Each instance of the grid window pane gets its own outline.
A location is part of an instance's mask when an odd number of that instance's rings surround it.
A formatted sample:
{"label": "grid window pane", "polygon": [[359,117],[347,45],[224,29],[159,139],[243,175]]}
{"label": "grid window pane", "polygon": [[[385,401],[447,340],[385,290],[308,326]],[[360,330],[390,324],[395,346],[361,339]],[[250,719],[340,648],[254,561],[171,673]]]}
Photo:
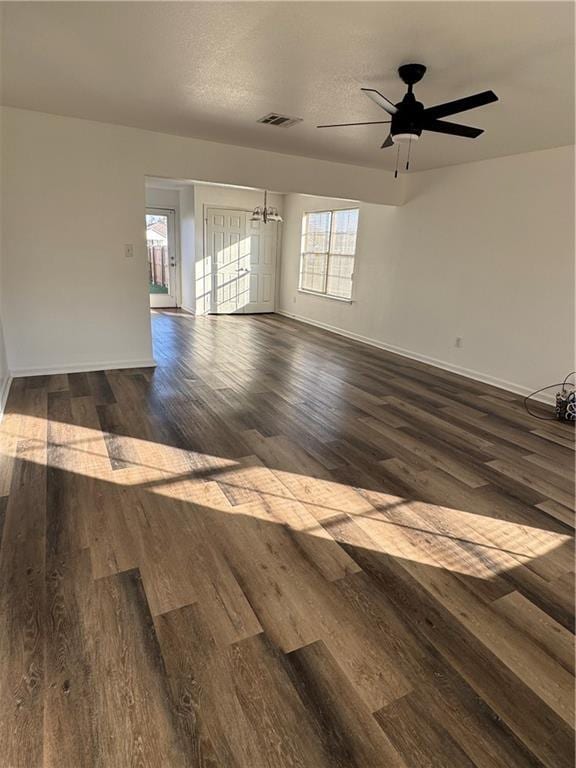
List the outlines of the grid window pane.
{"label": "grid window pane", "polygon": [[354,257],[346,255],[335,255],[331,254],[329,258],[326,292],[326,294],[342,298],[350,298],[352,287],[352,277],[354,265]]}
{"label": "grid window pane", "polygon": [[331,220],[331,212],[307,213],[304,218],[302,252],[305,253],[327,253],[329,247]]}
{"label": "grid window pane", "polygon": [[337,254],[354,255],[355,251],[355,247],[356,237],[355,233],[333,233],[331,238],[330,253]]}
{"label": "grid window pane", "polygon": [[319,292],[325,292],[325,287],[327,264],[327,254],[322,254],[306,253],[302,255],[301,280],[301,289]]}
{"label": "grid window pane", "polygon": [[346,209],[342,210],[305,213],[303,218],[300,281],[301,289],[339,298],[347,299],[351,298],[359,209]]}
{"label": "grid window pane", "polygon": [[351,278],[335,277],[328,276],[327,283],[326,295],[346,299],[350,299],[352,294],[352,282]]}
{"label": "grid window pane", "polygon": [[303,244],[303,252],[310,253],[327,253],[329,245],[329,239],[330,237],[329,232],[323,234],[319,233],[305,236]]}
{"label": "grid window pane", "polygon": [[358,221],[358,209],[349,210],[334,211],[332,223],[332,233],[330,247],[330,252],[336,254],[343,254],[354,255],[356,247],[356,237]]}

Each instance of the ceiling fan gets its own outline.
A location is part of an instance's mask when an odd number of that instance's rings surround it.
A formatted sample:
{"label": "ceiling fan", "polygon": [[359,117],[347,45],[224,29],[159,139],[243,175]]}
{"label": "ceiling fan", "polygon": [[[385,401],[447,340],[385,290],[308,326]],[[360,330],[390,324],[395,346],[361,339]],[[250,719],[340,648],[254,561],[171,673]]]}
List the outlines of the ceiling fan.
{"label": "ceiling fan", "polygon": [[410,143],[419,139],[423,130],[468,138],[476,138],[483,133],[483,129],[458,124],[439,119],[479,107],[498,100],[496,94],[490,90],[453,101],[426,108],[414,97],[413,86],[423,78],[427,68],[421,64],[406,64],[399,67],[398,74],[408,88],[402,100],[395,105],[377,90],[370,88],[360,89],[374,102],[391,116],[391,120],[322,125],[316,127],[323,128],[363,125],[390,124],[392,129],[380,148],[386,148],[395,144]]}

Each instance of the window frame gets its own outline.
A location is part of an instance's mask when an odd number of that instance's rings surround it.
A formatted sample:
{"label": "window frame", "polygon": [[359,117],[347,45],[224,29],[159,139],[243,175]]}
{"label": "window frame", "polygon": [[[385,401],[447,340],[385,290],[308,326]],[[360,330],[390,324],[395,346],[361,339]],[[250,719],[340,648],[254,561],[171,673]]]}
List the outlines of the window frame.
{"label": "window frame", "polygon": [[[360,217],[360,205],[349,207],[304,211],[302,216],[299,271],[298,292],[342,302],[347,303],[352,303],[354,292],[354,280],[356,273],[357,240]],[[305,235],[305,223],[306,217],[313,214],[330,214],[330,225],[328,235],[328,251],[313,255],[326,256],[326,269],[324,273],[324,291],[317,291],[307,288],[302,287],[304,257],[309,253],[303,250],[303,243]],[[353,254],[331,254],[334,214],[343,211],[357,211],[358,215],[355,236],[355,246]],[[351,256],[354,260],[352,273],[350,278],[351,282],[351,288],[349,297],[338,296],[327,292],[329,274],[330,260],[332,256]]]}

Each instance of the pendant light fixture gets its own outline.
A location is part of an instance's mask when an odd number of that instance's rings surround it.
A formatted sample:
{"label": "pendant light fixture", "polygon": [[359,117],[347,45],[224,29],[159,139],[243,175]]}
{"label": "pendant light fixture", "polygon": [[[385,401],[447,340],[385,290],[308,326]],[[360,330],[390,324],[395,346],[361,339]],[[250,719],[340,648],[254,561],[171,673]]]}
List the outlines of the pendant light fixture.
{"label": "pendant light fixture", "polygon": [[250,221],[257,221],[265,223],[272,222],[283,222],[283,219],[278,212],[277,208],[268,206],[267,201],[267,190],[264,191],[264,206],[258,206],[254,209]]}

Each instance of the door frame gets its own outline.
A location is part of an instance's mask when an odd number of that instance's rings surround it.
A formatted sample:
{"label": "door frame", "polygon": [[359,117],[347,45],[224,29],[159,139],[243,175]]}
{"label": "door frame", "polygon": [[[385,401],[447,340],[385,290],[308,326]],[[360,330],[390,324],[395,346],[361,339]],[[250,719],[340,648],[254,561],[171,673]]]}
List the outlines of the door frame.
{"label": "door frame", "polygon": [[[220,210],[241,212],[247,214],[253,213],[253,208],[247,209],[240,206],[226,205],[220,205],[216,203],[208,203],[204,202],[202,208],[202,221],[203,225],[202,242],[202,256],[206,261],[207,255],[207,229],[208,221],[207,210],[216,208]],[[278,305],[279,289],[279,271],[281,232],[282,223],[278,223],[276,227],[276,232],[274,276],[273,313]],[[212,309],[215,304],[216,298],[215,293],[216,285],[214,277],[213,255],[209,262],[211,287],[210,294],[210,307],[208,314],[212,313]]]}
{"label": "door frame", "polygon": [[[175,263],[171,268],[174,286],[173,285],[174,293],[173,295],[175,307],[181,307],[181,266],[178,217],[178,212],[174,208],[151,206],[145,206],[145,214],[167,216],[168,222],[168,253],[173,255]],[[162,304],[154,304],[150,301],[151,308],[162,308]],[[161,296],[164,294],[149,294],[149,299],[155,295]]]}

